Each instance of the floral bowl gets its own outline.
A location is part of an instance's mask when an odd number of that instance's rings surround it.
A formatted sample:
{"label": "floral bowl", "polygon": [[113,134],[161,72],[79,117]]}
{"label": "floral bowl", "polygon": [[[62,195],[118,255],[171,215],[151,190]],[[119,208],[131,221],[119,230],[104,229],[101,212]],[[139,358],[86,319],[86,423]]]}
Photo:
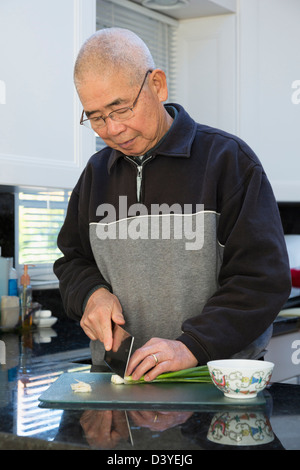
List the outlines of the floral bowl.
{"label": "floral bowl", "polygon": [[225,397],[243,399],[255,398],[258,392],[262,391],[267,386],[270,381],[274,366],[274,364],[270,362],[257,360],[237,359],[229,359],[227,360],[217,360],[208,362],[207,364],[211,378],[215,386],[224,393]]}
{"label": "floral bowl", "polygon": [[247,410],[242,411],[238,410],[229,411],[227,410],[215,414],[212,420],[207,436],[208,440],[221,445],[242,446],[256,446],[266,444],[271,442],[274,440],[274,436],[268,416],[259,410]]}

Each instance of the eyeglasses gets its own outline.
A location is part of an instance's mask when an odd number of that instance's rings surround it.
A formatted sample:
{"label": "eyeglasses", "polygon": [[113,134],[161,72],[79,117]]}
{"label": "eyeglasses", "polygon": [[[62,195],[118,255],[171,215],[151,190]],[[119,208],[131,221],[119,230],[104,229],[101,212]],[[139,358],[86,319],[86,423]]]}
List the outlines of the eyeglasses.
{"label": "eyeglasses", "polygon": [[106,116],[98,116],[87,118],[84,110],[83,110],[80,121],[80,125],[83,125],[94,130],[98,130],[105,127],[107,118],[109,118],[114,121],[119,122],[131,119],[135,115],[133,110],[137,103],[146,80],[148,74],[152,72],[151,69],[146,72],[143,82],[136,98],[133,103],[131,107],[124,107],[113,111]]}

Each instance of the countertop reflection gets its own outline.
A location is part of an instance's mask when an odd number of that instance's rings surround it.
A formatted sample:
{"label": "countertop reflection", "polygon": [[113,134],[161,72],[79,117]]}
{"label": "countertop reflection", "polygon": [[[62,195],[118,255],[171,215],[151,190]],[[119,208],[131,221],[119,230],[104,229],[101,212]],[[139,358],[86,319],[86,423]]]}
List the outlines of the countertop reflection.
{"label": "countertop reflection", "polygon": [[89,340],[82,331],[79,325],[71,321],[59,319],[55,326],[44,330],[38,328],[22,332],[0,332],[1,356],[4,363],[0,364],[0,449],[77,449],[128,450],[135,451],[142,450],[193,451],[205,449],[277,449],[300,449],[300,385],[284,384],[273,384],[265,393],[265,405],[256,406],[229,406],[212,409],[201,407],[192,410],[154,409],[66,409],[46,408],[40,405],[39,397],[62,373],[73,371],[88,373],[95,370],[91,367],[90,360]]}

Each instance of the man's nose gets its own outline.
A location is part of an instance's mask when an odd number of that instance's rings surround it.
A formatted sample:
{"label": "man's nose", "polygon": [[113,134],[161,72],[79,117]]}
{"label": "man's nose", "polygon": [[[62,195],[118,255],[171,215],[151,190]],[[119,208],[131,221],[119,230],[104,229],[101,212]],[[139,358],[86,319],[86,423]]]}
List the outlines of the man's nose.
{"label": "man's nose", "polygon": [[106,130],[108,134],[112,135],[116,135],[122,132],[126,129],[126,126],[124,122],[116,121],[108,117],[106,120]]}

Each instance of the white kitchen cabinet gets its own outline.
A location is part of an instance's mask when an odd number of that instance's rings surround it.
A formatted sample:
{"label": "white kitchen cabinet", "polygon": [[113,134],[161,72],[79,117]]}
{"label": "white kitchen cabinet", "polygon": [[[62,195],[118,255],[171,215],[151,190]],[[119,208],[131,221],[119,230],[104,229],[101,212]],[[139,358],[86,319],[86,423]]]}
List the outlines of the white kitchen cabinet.
{"label": "white kitchen cabinet", "polygon": [[239,31],[239,42],[240,112],[240,136],[249,142],[261,159],[272,185],[278,201],[300,201],[300,161],[299,157],[300,139],[300,71],[299,67],[300,57],[299,47],[300,39],[300,2],[296,0],[240,0]]}
{"label": "white kitchen cabinet", "polygon": [[273,187],[276,198],[279,202],[300,202],[300,161],[299,157],[300,139],[300,48],[300,4],[299,0],[238,0],[237,5],[237,14],[232,14],[181,21],[178,33],[178,96],[180,100],[195,119],[238,135],[250,145],[261,160]]}
{"label": "white kitchen cabinet", "polygon": [[194,119],[201,123],[224,129],[235,134],[237,130],[236,118],[236,15],[230,14],[181,21],[178,30],[178,38],[177,59],[178,71],[177,92],[178,100],[187,110]]}
{"label": "white kitchen cabinet", "polygon": [[43,186],[65,188],[72,188],[87,160],[95,150],[95,138],[90,132],[79,125],[81,107],[73,85],[73,69],[75,58],[82,43],[96,29],[95,8],[95,0],[53,0],[49,1],[33,0],[11,0],[0,2],[0,153],[0,185]]}

